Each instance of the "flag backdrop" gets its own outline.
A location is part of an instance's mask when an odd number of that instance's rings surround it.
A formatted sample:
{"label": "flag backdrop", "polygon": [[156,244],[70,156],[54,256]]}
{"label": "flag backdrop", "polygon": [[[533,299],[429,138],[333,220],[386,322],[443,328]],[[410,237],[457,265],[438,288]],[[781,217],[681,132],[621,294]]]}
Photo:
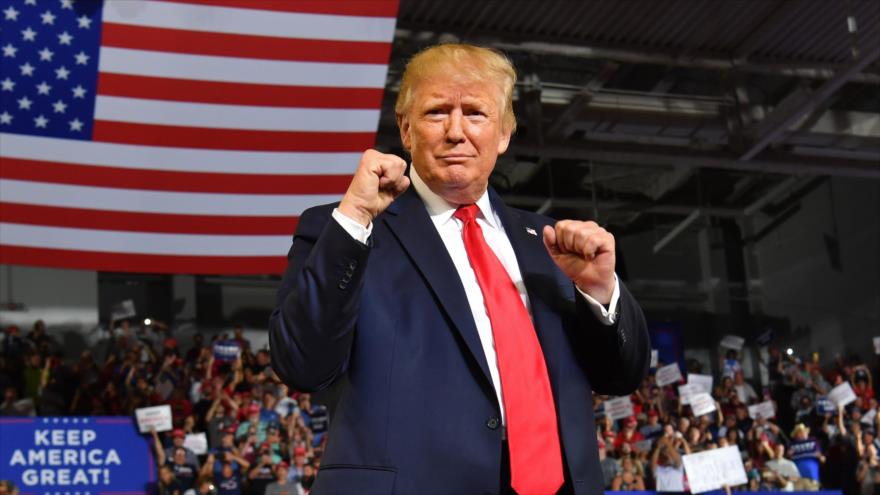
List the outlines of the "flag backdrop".
{"label": "flag backdrop", "polygon": [[307,207],[340,199],[364,150],[374,144],[398,5],[397,0],[0,0],[0,259],[1,263],[114,271],[235,274],[280,273],[298,216]]}

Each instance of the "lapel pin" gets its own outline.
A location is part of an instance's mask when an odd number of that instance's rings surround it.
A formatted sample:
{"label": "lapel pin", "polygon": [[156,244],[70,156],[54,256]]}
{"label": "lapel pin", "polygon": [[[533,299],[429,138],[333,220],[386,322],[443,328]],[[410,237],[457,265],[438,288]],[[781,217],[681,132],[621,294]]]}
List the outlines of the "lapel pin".
{"label": "lapel pin", "polygon": [[525,230],[526,230],[526,232],[534,236],[537,236],[537,231],[536,233],[535,229],[527,227]]}

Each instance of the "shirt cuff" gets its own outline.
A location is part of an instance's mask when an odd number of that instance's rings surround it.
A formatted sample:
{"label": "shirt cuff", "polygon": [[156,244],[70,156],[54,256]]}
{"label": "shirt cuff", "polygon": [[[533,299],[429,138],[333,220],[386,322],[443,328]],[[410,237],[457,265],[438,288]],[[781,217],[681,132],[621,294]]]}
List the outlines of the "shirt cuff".
{"label": "shirt cuff", "polygon": [[366,244],[371,234],[373,226],[372,223],[365,227],[355,220],[342,213],[337,207],[333,209],[332,216],[349,235],[363,244]]}
{"label": "shirt cuff", "polygon": [[588,304],[591,310],[600,322],[607,326],[614,325],[617,319],[617,307],[620,295],[618,279],[615,272],[614,277],[615,283],[611,299],[607,309],[600,303],[585,292],[575,285],[576,290],[582,295]]}

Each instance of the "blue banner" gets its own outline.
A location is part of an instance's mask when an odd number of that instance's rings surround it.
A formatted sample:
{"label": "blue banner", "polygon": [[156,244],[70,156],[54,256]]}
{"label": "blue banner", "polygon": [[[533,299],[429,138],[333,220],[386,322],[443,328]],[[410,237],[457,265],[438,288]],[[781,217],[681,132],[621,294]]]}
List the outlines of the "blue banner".
{"label": "blue banner", "polygon": [[127,417],[3,417],[0,421],[0,478],[14,482],[22,494],[68,493],[97,494],[136,494],[148,493],[156,478],[154,460],[146,437],[139,435],[132,419]]}

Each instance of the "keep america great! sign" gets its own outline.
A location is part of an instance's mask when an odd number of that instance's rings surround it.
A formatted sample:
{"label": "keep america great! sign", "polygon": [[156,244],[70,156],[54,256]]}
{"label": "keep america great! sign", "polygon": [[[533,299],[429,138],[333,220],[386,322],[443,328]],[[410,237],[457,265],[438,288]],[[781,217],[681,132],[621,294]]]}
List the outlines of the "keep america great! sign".
{"label": "keep america great! sign", "polygon": [[139,434],[130,417],[7,417],[0,420],[0,479],[13,480],[21,493],[52,494],[79,494],[99,495],[103,493],[147,493],[155,480],[156,470],[147,440]]}

